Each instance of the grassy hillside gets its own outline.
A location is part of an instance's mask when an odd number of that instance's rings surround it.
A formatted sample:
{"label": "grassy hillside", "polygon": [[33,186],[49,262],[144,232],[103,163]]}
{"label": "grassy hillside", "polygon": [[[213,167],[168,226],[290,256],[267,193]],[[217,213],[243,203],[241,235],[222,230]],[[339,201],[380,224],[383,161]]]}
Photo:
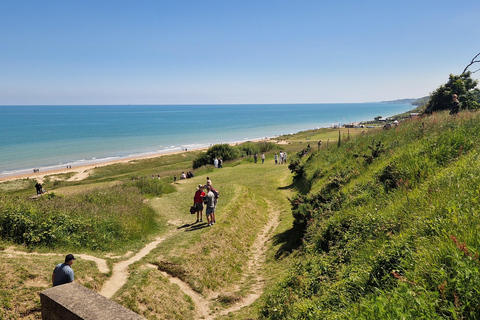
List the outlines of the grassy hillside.
{"label": "grassy hillside", "polygon": [[298,157],[290,167],[295,173],[299,194],[291,200],[295,227],[303,242],[298,259],[287,275],[268,296],[261,310],[262,317],[273,319],[480,319],[480,238],[479,234],[480,216],[480,114],[466,112],[454,117],[444,113],[402,122],[398,127],[388,130],[369,132],[321,150],[312,149],[306,156]]}

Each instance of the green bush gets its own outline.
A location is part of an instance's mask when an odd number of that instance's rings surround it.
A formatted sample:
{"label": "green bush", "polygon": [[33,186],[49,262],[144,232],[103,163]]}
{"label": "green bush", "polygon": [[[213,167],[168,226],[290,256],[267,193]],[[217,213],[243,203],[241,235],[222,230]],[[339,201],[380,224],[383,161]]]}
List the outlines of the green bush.
{"label": "green bush", "polygon": [[59,197],[52,194],[47,197],[41,197],[35,202],[18,197],[0,196],[0,238],[30,247],[36,247],[40,246],[52,248],[85,248],[93,250],[106,250],[120,246],[126,242],[140,239],[152,232],[156,228],[155,214],[153,210],[144,203],[143,198],[137,188],[119,186],[111,188],[94,190],[83,194],[70,197]]}
{"label": "green bush", "polygon": [[195,169],[205,165],[213,164],[214,158],[220,158],[224,161],[228,161],[237,159],[241,156],[240,151],[236,148],[233,147],[228,144],[218,144],[209,148],[206,153],[201,153],[193,162],[193,169]]}

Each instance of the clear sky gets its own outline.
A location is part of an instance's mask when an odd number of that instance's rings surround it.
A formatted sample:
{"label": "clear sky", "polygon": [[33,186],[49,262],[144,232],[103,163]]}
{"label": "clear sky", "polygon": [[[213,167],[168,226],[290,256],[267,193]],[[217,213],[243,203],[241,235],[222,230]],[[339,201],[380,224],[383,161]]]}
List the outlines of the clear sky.
{"label": "clear sky", "polygon": [[[201,104],[366,102],[426,96],[447,80],[450,73],[459,74],[475,55],[480,52],[480,0],[402,0],[322,1],[242,0],[188,1],[98,0],[94,1],[0,0],[0,104]],[[480,71],[473,78],[480,78]]]}

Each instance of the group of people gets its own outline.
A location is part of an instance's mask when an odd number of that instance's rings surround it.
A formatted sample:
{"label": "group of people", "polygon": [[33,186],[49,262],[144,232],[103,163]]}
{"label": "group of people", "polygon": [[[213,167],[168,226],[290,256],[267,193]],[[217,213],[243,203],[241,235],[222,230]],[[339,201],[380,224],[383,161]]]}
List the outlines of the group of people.
{"label": "group of people", "polygon": [[[194,176],[193,172],[189,171],[187,173],[183,172],[182,173],[180,176],[180,178],[181,180],[186,179],[193,178]],[[177,180],[177,176],[175,175],[174,175],[174,182],[175,184]]]}
{"label": "group of people", "polygon": [[[195,212],[197,215],[197,219],[195,223],[203,222],[203,212],[204,206],[206,209],[206,214],[207,224],[209,227],[215,225],[215,211],[217,203],[219,196],[219,192],[213,188],[212,182],[208,176],[207,178],[207,183],[204,185],[199,184],[196,191],[193,199],[194,203]],[[203,192],[205,188],[206,192]]]}
{"label": "group of people", "polygon": [[35,185],[36,190],[37,194],[38,195],[42,194],[46,192],[42,185],[42,184],[37,181]]}
{"label": "group of people", "polygon": [[190,171],[188,171],[185,175],[185,172],[182,172],[180,179],[188,179],[194,177],[194,174]]}
{"label": "group of people", "polygon": [[[254,163],[257,163],[258,154],[256,152],[254,155]],[[265,161],[265,155],[263,152],[261,156],[262,160],[262,165]]]}
{"label": "group of people", "polygon": [[220,158],[217,159],[216,157],[214,160],[214,164],[215,168],[222,168],[223,164],[223,160]]}
{"label": "group of people", "polygon": [[277,156],[277,153],[275,153],[274,157],[276,166],[278,164],[282,164],[287,163],[287,152],[284,152],[280,151],[280,152]]}

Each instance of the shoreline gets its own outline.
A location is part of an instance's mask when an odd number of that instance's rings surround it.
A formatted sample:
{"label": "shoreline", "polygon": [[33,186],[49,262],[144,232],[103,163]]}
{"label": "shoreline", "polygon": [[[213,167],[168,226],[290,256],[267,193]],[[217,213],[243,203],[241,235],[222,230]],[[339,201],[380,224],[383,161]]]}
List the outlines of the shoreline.
{"label": "shoreline", "polygon": [[0,177],[0,183],[22,179],[44,180],[45,176],[59,174],[72,173],[76,173],[77,179],[73,180],[82,180],[82,177],[77,177],[80,175],[85,174],[85,179],[88,175],[87,171],[95,168],[100,167],[121,163],[127,163],[131,161],[141,160],[154,158],[176,154],[186,152],[197,151],[207,149],[205,148],[199,148],[197,149],[190,149],[187,151],[179,151],[173,152],[161,153],[150,155],[125,158],[102,162],[86,164],[85,165],[73,166],[70,168],[54,169],[50,170],[31,173],[22,174]]}
{"label": "shoreline", "polygon": [[[32,179],[41,180],[48,175],[72,173],[77,173],[74,177],[67,179],[70,181],[76,181],[88,177],[87,171],[97,167],[101,167],[119,163],[126,163],[131,161],[138,160],[161,157],[161,156],[193,151],[206,150],[214,144],[225,143],[232,145],[240,144],[251,141],[251,142],[268,141],[278,143],[278,137],[291,134],[295,134],[306,131],[312,130],[316,130],[324,128],[330,128],[330,126],[321,126],[308,129],[303,129],[289,133],[283,133],[276,135],[250,139],[246,138],[242,140],[237,140],[226,142],[211,143],[184,149],[181,145],[177,147],[182,149],[180,151],[176,148],[167,149],[162,151],[158,150],[155,152],[146,152],[122,156],[108,157],[97,159],[93,158],[88,160],[77,160],[72,163],[60,163],[56,165],[46,165],[42,167],[37,167],[42,171],[32,172],[36,168],[29,168],[14,170],[0,174],[0,183],[20,179]],[[80,178],[81,174],[85,177]]]}
{"label": "shoreline", "polygon": [[[87,171],[96,168],[121,163],[126,163],[133,161],[149,159],[176,154],[199,151],[204,150],[208,150],[209,147],[200,147],[186,150],[166,152],[152,154],[148,155],[127,157],[113,160],[91,163],[83,165],[73,166],[70,168],[61,168],[48,170],[44,171],[16,174],[0,177],[0,183],[23,179],[30,179],[42,182],[45,177],[51,175],[71,173],[77,173],[67,181],[77,181],[85,179],[89,175]],[[276,139],[276,137],[266,137],[264,138],[254,139],[246,141],[229,142],[228,144],[232,146],[246,142],[253,142],[268,141],[273,142],[272,139]]]}

